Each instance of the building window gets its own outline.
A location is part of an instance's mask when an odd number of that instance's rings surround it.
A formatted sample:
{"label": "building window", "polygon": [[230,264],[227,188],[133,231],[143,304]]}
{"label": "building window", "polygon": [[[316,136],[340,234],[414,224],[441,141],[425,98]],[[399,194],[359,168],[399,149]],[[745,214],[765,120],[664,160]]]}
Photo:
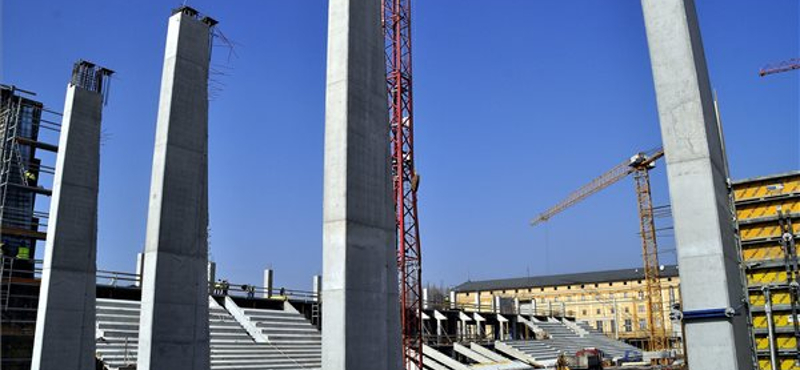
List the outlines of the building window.
{"label": "building window", "polygon": [[610,310],[611,315],[612,314],[615,314],[615,309],[612,307]]}
{"label": "building window", "polygon": [[517,294],[519,293],[519,289],[515,289],[514,293],[515,291],[515,294]]}
{"label": "building window", "polygon": [[596,330],[597,330],[602,333],[603,331],[603,322],[599,320],[597,322],[596,320],[595,326]]}
{"label": "building window", "polygon": [[670,278],[667,279],[667,281],[671,282],[672,280],[671,276]]}
{"label": "building window", "polygon": [[586,288],[585,287],[584,283],[583,285],[582,283],[580,287],[582,288],[580,289],[582,289]]}
{"label": "building window", "polygon": [[557,291],[558,289],[558,287],[554,287],[554,290]]}
{"label": "building window", "polygon": [[625,307],[624,310],[625,313],[628,314],[630,313],[629,307]]}
{"label": "building window", "polygon": [[467,291],[466,296],[469,297],[470,295],[469,291],[468,293]]}
{"label": "building window", "polygon": [[616,321],[612,319],[611,321],[610,319],[610,328],[612,332],[617,330],[616,327]]}
{"label": "building window", "polygon": [[626,282],[623,282],[623,285],[627,286],[628,284],[627,280]]}
{"label": "building window", "polygon": [[571,286],[568,286],[567,289],[570,290],[571,290]]}
{"label": "building window", "polygon": [[643,281],[639,280],[638,279],[637,284],[642,284],[642,282]]}
{"label": "building window", "polygon": [[544,290],[544,288],[540,288],[540,291],[543,292]]}
{"label": "building window", "polygon": [[594,287],[598,287],[599,286],[597,282],[596,284],[595,282]]}
{"label": "building window", "polygon": [[644,313],[646,312],[645,307],[645,305],[639,305],[638,308],[638,312],[640,313]]}
{"label": "building window", "polygon": [[623,298],[628,298],[628,292],[624,292],[623,294]]}
{"label": "building window", "polygon": [[585,301],[586,299],[585,295],[581,295],[581,301]]}
{"label": "building window", "polygon": [[675,302],[675,287],[670,287],[669,290],[669,299],[670,305],[674,304]]}
{"label": "building window", "polygon": [[582,309],[582,314],[583,316],[587,316],[588,314],[587,310],[585,308],[583,311]]}
{"label": "building window", "polygon": [[611,283],[608,283],[608,286],[613,286],[613,283],[609,282]]}
{"label": "building window", "polygon": [[630,319],[625,319],[624,324],[624,331],[627,332],[631,332],[632,330],[632,320]]}
{"label": "building window", "polygon": [[647,329],[647,323],[645,319],[639,319],[639,327],[642,331],[643,330]]}
{"label": "building window", "polygon": [[644,293],[643,291],[639,291],[638,294],[638,299],[640,300],[644,299]]}
{"label": "building window", "polygon": [[599,315],[601,314],[601,309],[599,308],[597,309],[596,310],[596,314]]}

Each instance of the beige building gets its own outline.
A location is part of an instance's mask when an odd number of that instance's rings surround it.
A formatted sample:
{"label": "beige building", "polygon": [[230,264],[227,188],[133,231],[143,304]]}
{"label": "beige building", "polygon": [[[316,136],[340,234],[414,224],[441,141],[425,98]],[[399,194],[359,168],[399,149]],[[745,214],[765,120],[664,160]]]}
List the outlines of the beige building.
{"label": "beige building", "polygon": [[[454,288],[457,305],[467,311],[476,310],[483,312],[499,310],[498,305],[509,304],[519,304],[519,312],[547,316],[560,316],[573,317],[579,321],[585,321],[595,328],[612,337],[622,339],[635,344],[645,344],[649,335],[647,328],[648,307],[645,295],[644,277],[642,269],[623,269],[618,270],[481,281],[468,281]],[[669,319],[672,304],[680,302],[678,270],[676,266],[663,266],[660,273],[662,287],[664,322],[669,336],[676,342],[680,337],[680,328]]]}

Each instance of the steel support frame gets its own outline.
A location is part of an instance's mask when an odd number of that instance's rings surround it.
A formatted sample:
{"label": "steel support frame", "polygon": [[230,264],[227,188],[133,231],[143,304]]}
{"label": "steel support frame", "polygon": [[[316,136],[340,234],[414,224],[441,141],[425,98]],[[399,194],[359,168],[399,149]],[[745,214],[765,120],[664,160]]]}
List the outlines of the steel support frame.
{"label": "steel support frame", "polygon": [[401,324],[403,355],[403,364],[405,369],[422,369],[422,358],[423,333],[422,308],[421,255],[418,223],[417,200],[417,188],[419,181],[414,164],[414,150],[412,70],[411,0],[382,0],[382,23],[385,37],[386,71],[390,124],[391,156],[394,195],[396,215],[398,266],[401,312]]}

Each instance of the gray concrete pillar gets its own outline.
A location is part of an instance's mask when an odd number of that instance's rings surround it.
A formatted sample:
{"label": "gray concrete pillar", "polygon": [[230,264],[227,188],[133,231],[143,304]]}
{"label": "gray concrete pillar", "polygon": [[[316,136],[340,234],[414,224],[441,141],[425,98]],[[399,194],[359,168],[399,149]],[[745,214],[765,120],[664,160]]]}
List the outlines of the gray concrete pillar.
{"label": "gray concrete pillar", "polygon": [[521,308],[520,299],[517,297],[515,297],[513,301],[514,311],[514,313],[518,315],[521,314]]}
{"label": "gray concrete pillar", "polygon": [[450,309],[456,309],[457,307],[457,298],[456,293],[455,291],[451,291],[449,292],[450,302]]}
{"label": "gray concrete pillar", "polygon": [[313,276],[313,301],[317,302],[321,302],[322,282],[322,276],[320,275],[317,275]]}
{"label": "gray concrete pillar", "polygon": [[429,308],[429,304],[428,300],[429,294],[428,288],[423,288],[422,293],[422,297],[423,309],[427,309]]}
{"label": "gray concrete pillar", "polygon": [[274,271],[271,269],[265,269],[263,279],[264,280],[263,285],[265,290],[263,294],[263,298],[271,298],[274,285]]}
{"label": "gray concrete pillar", "polygon": [[394,209],[390,168],[389,131],[383,36],[381,26],[381,2],[376,0],[330,0],[329,5],[324,181],[323,238],[323,292],[325,299],[323,314],[322,370],[396,370],[402,366],[401,355]]}
{"label": "gray concrete pillar", "polygon": [[210,365],[209,336],[209,311],[207,277],[208,251],[207,235],[208,227],[208,161],[207,157],[208,121],[208,78],[210,51],[211,29],[216,22],[187,7],[181,7],[169,18],[157,124],[147,228],[138,351],[138,370],[182,369],[191,370],[208,370]]}
{"label": "gray concrete pillar", "polygon": [[[713,99],[695,7],[693,0],[642,0],[642,4],[654,79],[663,143],[665,152],[678,258],[683,304],[686,321],[686,341],[688,348],[688,361],[693,370],[720,369],[753,369],[753,363],[747,324],[747,313],[740,308],[746,304],[727,184],[723,146],[715,114]],[[716,317],[691,321],[691,312],[716,312]],[[722,314],[727,308],[736,308],[740,310],[731,319]]]}
{"label": "gray concrete pillar", "polygon": [[72,81],[67,88],[53,187],[37,316],[31,370],[67,369],[86,370],[94,369],[95,336],[97,201],[99,186],[99,168],[101,119],[103,102],[102,88],[111,72],[86,62],[78,62],[73,71]]}
{"label": "gray concrete pillar", "polygon": [[480,312],[481,310],[481,306],[480,308],[481,302],[481,298],[480,300],[481,293],[482,292],[478,291],[476,292],[475,293],[475,297],[474,302],[475,308],[475,312]]}
{"label": "gray concrete pillar", "polygon": [[137,253],[136,268],[136,275],[137,273],[135,284],[136,287],[141,287],[141,283],[144,270],[144,253]]}
{"label": "gray concrete pillar", "polygon": [[207,277],[209,293],[213,291],[214,284],[216,280],[216,263],[214,262],[209,261],[208,264],[207,273]]}

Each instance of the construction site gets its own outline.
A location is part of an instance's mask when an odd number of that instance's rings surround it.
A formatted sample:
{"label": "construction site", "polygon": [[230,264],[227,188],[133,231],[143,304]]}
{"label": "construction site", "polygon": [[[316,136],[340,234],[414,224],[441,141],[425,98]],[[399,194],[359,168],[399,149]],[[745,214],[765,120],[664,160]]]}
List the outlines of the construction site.
{"label": "construction site", "polygon": [[[98,266],[98,232],[104,111],[115,104],[111,81],[125,71],[80,58],[53,85],[67,83],[63,107],[45,106],[42,97],[11,75],[0,81],[0,370],[172,370],[372,370],[681,369],[800,370],[800,261],[796,244],[800,235],[800,169],[739,179],[732,178],[717,95],[712,89],[694,0],[641,0],[658,114],[662,145],[620,158],[607,158],[601,162],[620,163],[601,173],[583,173],[586,185],[549,196],[550,201],[531,211],[525,227],[534,230],[586,204],[582,202],[610,188],[628,186],[636,203],[621,205],[636,210],[639,225],[625,225],[637,233],[637,266],[512,277],[505,271],[489,271],[490,279],[467,279],[442,290],[429,287],[423,268],[425,224],[420,225],[418,193],[423,193],[415,148],[412,5],[416,0],[329,0],[328,9],[323,168],[322,174],[321,274],[308,276],[312,290],[288,288],[275,282],[283,267],[269,265],[258,284],[231,281],[209,254],[209,135],[214,39],[228,40],[218,29],[226,21],[187,5],[162,10],[167,29],[159,89],[144,245],[135,262],[136,270],[114,271]],[[800,60],[792,59],[752,71],[766,80],[800,73]],[[670,219],[677,253],[674,263],[664,259],[659,218]],[[665,171],[667,187],[654,186],[651,170]],[[669,205],[656,205],[653,192],[669,193]],[[796,137],[785,143],[798,155]],[[103,59],[101,47],[90,57]]]}

